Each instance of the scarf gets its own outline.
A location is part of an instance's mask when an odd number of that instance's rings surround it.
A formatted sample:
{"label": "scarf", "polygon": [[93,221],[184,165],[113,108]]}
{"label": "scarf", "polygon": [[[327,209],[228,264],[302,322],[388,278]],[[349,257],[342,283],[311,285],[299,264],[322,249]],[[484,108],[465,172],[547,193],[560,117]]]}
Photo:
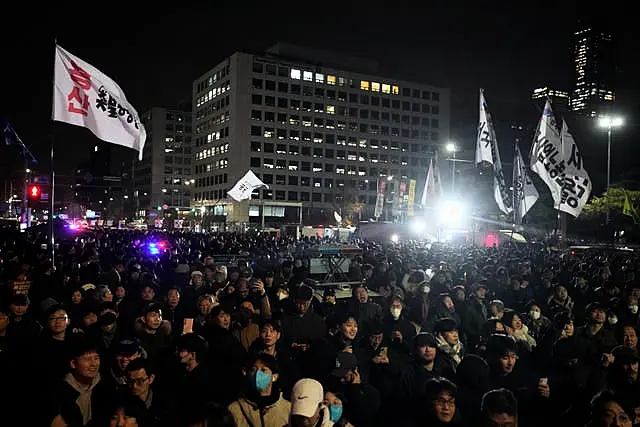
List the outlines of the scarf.
{"label": "scarf", "polygon": [[439,350],[450,356],[454,361],[456,366],[461,362],[462,358],[463,347],[459,339],[456,344],[452,346],[443,338],[440,333],[436,338],[436,342]]}

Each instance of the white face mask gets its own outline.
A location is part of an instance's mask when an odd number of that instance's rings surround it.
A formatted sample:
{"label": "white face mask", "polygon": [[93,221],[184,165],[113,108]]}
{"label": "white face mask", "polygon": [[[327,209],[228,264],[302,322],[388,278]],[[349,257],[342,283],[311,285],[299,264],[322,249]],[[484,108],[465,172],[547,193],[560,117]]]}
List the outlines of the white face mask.
{"label": "white face mask", "polygon": [[426,284],[423,288],[423,292],[426,294],[429,294],[430,292],[430,287],[427,285]]}
{"label": "white face mask", "polygon": [[540,318],[541,314],[540,312],[535,310],[531,310],[530,313],[531,318],[534,320],[538,320]]}
{"label": "white face mask", "polygon": [[638,312],[639,306],[636,304],[629,306],[629,310],[634,314],[636,314]]}
{"label": "white face mask", "polygon": [[608,319],[609,324],[614,325],[618,322],[618,318],[615,316],[610,316]]}
{"label": "white face mask", "polygon": [[402,309],[396,308],[392,309],[391,308],[391,313],[392,317],[396,320],[399,319],[400,315],[401,315]]}

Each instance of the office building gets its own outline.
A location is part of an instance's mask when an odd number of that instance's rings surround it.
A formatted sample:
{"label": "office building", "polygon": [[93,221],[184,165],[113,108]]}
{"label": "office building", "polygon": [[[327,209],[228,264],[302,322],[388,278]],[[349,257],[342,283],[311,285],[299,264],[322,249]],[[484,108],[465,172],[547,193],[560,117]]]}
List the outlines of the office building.
{"label": "office building", "polygon": [[147,132],[147,139],[144,148],[142,161],[136,163],[133,175],[135,186],[132,196],[137,199],[137,209],[139,217],[144,217],[156,211],[177,210],[188,210],[192,196],[193,178],[191,135],[191,111],[160,108],[153,108],[142,115],[142,120]]}
{"label": "office building", "polygon": [[[376,75],[377,65],[372,62],[280,43],[264,53],[256,54],[237,52],[193,82],[195,181],[193,204],[204,212],[226,216],[228,222],[249,222],[250,217],[267,216],[267,222],[294,220],[301,214],[305,223],[314,222],[309,218],[333,218],[333,211],[354,203],[363,204],[362,217],[372,217],[378,179],[393,176],[396,186],[399,179],[418,179],[416,194],[421,194],[430,158],[438,147],[446,142],[449,136],[450,95],[448,89]],[[226,192],[250,169],[270,187],[254,192],[251,202],[234,203],[226,198]]]}
{"label": "office building", "polygon": [[548,98],[551,102],[553,111],[558,114],[569,112],[569,92],[558,90],[547,87],[541,87],[533,90],[531,97],[532,100],[536,101],[541,112]]}
{"label": "office building", "polygon": [[579,29],[573,36],[573,56],[575,71],[575,85],[571,94],[571,110],[580,115],[588,117],[593,117],[610,112],[615,100],[614,79],[615,68],[614,55],[614,47],[611,34],[599,25],[593,22],[584,22]]}

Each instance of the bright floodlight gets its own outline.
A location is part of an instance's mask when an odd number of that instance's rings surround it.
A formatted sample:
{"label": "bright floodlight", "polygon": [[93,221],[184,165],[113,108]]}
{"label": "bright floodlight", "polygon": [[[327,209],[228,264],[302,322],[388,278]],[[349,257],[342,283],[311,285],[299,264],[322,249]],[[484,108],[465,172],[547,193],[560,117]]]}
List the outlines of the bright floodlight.
{"label": "bright floodlight", "polygon": [[411,228],[414,233],[418,234],[422,234],[425,230],[425,223],[422,221],[418,220],[414,220],[410,225]]}
{"label": "bright floodlight", "polygon": [[455,201],[444,201],[440,206],[440,223],[444,224],[450,227],[460,226],[462,222],[464,212],[464,206],[462,203]]}
{"label": "bright floodlight", "polygon": [[391,175],[387,177],[387,180],[390,181],[393,179],[393,176]]}
{"label": "bright floodlight", "polygon": [[456,145],[453,143],[451,142],[447,144],[445,148],[446,148],[447,152],[453,152],[457,151]]}
{"label": "bright floodlight", "polygon": [[616,116],[604,116],[599,119],[598,124],[600,127],[607,128],[611,128],[620,127],[622,126],[624,122],[622,117]]}
{"label": "bright floodlight", "polygon": [[398,243],[399,239],[399,236],[397,234],[393,234],[391,237],[391,241],[394,243]]}

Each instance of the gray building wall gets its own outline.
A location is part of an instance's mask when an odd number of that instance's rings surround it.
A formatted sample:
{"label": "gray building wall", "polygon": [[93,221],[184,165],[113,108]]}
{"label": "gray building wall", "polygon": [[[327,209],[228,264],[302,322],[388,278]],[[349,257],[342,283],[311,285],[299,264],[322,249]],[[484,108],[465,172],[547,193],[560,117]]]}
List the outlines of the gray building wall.
{"label": "gray building wall", "polygon": [[[239,206],[226,199],[226,191],[251,168],[271,189],[256,191],[251,204],[269,203],[287,205],[301,203],[306,208],[330,209],[347,199],[361,200],[372,213],[375,202],[377,180],[388,175],[417,180],[416,195],[420,196],[425,181],[429,160],[437,149],[443,149],[449,137],[450,115],[450,89],[309,63],[308,59],[303,60],[267,53],[258,55],[236,53],[195,80],[193,86],[195,184],[193,206],[205,206],[219,214],[233,205],[237,213]],[[219,150],[206,158],[200,153],[227,145],[229,151]],[[292,69],[300,71],[300,79],[292,78]],[[297,86],[301,87],[299,95],[292,90]],[[313,171],[320,164],[321,170]]]}
{"label": "gray building wall", "polygon": [[142,162],[137,162],[134,179],[139,198],[138,209],[144,210],[146,214],[165,204],[170,208],[189,207],[192,193],[193,156],[191,142],[191,112],[154,107],[142,115],[142,121],[147,131],[147,140],[144,149]]}

